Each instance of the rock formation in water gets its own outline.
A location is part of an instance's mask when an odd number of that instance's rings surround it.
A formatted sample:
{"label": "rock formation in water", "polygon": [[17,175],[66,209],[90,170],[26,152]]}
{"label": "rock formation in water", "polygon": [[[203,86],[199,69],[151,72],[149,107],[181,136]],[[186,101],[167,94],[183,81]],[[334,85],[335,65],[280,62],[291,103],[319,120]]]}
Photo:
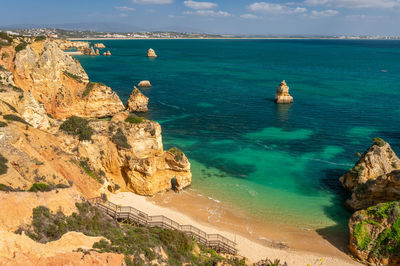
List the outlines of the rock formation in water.
{"label": "rock formation in water", "polygon": [[351,198],[346,202],[349,207],[355,210],[357,210],[381,203],[396,200],[400,198],[400,161],[399,159],[388,143],[379,138],[375,138],[371,147],[361,155],[354,167],[347,173],[340,178],[340,180],[346,190],[347,189],[351,194]]}
{"label": "rock formation in water", "polygon": [[66,40],[56,39],[52,41],[58,45],[60,49],[64,50],[72,48],[77,48],[75,49],[79,50],[87,48],[90,48],[90,44],[89,42],[81,41],[74,41]]}
{"label": "rock formation in water", "polygon": [[151,58],[156,58],[157,56],[155,52],[151,47],[148,51],[147,56]]}
{"label": "rock formation in water", "polygon": [[106,48],[106,46],[102,43],[95,43],[94,46],[95,48],[102,49]]}
{"label": "rock formation in water", "polygon": [[134,88],[126,105],[126,109],[131,112],[147,112],[148,110],[148,104],[149,98],[144,95],[143,94],[138,88],[134,87]]}
{"label": "rock formation in water", "polygon": [[96,56],[99,56],[100,55],[99,50],[100,49],[96,49],[95,54],[96,52]]}
{"label": "rock formation in water", "polygon": [[291,103],[293,102],[293,98],[289,93],[289,88],[286,83],[284,79],[279,86],[277,90],[275,98],[275,102],[281,104],[286,104]]}
{"label": "rock formation in water", "polygon": [[394,202],[382,203],[354,213],[349,222],[350,236],[350,242],[349,249],[356,257],[366,263],[376,265],[400,265],[400,201],[392,201]]}
{"label": "rock formation in water", "polygon": [[151,87],[152,86],[150,82],[151,81],[145,80],[142,81],[141,80],[137,86],[140,87]]}
{"label": "rock formation in water", "polygon": [[109,51],[105,52],[102,54],[105,56],[111,56],[111,52]]}

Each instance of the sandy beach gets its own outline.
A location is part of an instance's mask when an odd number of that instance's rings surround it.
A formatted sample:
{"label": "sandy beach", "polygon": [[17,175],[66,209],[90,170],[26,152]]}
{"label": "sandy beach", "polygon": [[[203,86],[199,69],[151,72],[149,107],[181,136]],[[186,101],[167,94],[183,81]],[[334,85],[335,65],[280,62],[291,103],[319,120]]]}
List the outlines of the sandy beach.
{"label": "sandy beach", "polygon": [[151,198],[148,198],[134,194],[130,192],[123,192],[116,194],[112,194],[109,199],[112,202],[124,206],[132,206],[151,215],[163,215],[172,219],[181,224],[186,224],[195,226],[209,233],[218,233],[232,240],[235,240],[238,245],[239,254],[248,258],[251,263],[257,262],[262,259],[280,259],[282,263],[286,262],[290,265],[361,265],[352,259],[329,241],[314,231],[303,231],[299,229],[273,224],[266,226],[266,222],[257,224],[257,222],[251,223],[239,215],[234,215],[220,203],[206,198],[202,198],[192,191],[187,190],[178,194],[173,192],[164,193]]}

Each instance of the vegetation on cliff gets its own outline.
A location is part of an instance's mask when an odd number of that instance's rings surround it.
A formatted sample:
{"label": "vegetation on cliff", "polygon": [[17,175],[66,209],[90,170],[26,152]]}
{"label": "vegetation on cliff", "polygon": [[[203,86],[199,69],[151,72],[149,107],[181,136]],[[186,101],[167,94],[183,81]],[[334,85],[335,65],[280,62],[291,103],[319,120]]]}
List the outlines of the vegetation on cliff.
{"label": "vegetation on cliff", "polygon": [[80,137],[79,138],[79,140],[91,140],[91,136],[93,135],[93,129],[89,126],[89,122],[86,119],[74,116],[70,116],[66,121],[61,124],[60,129],[72,135]]}
{"label": "vegetation on cliff", "polygon": [[0,175],[7,173],[8,166],[6,164],[8,161],[4,156],[0,154]]}
{"label": "vegetation on cliff", "polygon": [[387,264],[389,263],[393,264],[400,263],[400,201],[394,201],[392,202],[384,203],[373,206],[361,211],[356,212],[352,217],[349,224],[352,235],[350,246],[351,249],[356,256],[365,261]]}
{"label": "vegetation on cliff", "polygon": [[134,115],[133,116],[132,114],[128,116],[125,121],[126,122],[133,124],[138,124],[142,122],[143,122],[144,119],[141,117]]}
{"label": "vegetation on cliff", "polygon": [[168,150],[168,151],[173,154],[176,161],[181,162],[183,159],[184,154],[183,153],[179,148],[175,147],[172,148]]}
{"label": "vegetation on cliff", "polygon": [[[26,232],[27,235],[34,240],[43,243],[59,239],[64,234],[70,231],[81,232],[89,236],[104,236],[108,240],[101,240],[93,245],[93,249],[99,252],[108,252],[124,254],[127,265],[144,265],[157,261],[157,263],[165,262],[169,265],[181,265],[184,263],[188,263],[192,265],[215,265],[219,262],[225,262],[231,265],[244,265],[244,260],[232,259],[228,259],[218,255],[215,251],[207,249],[201,245],[197,248],[195,242],[184,234],[178,231],[156,228],[152,228],[130,225],[120,225],[116,222],[88,203],[75,203],[79,213],[74,213],[70,216],[66,216],[60,211],[56,213],[52,213],[48,208],[41,206],[33,209],[33,215],[32,224],[26,227],[18,229],[16,233]],[[165,250],[167,257],[163,256],[159,249]]]}
{"label": "vegetation on cliff", "polygon": [[3,118],[6,120],[11,121],[15,121],[23,123],[29,125],[29,123],[28,123],[22,118],[16,115],[10,114],[6,115],[3,115]]}
{"label": "vegetation on cliff", "polygon": [[126,149],[130,149],[132,148],[131,145],[129,145],[127,138],[121,128],[118,128],[115,134],[112,136],[111,141],[115,143],[118,147]]}

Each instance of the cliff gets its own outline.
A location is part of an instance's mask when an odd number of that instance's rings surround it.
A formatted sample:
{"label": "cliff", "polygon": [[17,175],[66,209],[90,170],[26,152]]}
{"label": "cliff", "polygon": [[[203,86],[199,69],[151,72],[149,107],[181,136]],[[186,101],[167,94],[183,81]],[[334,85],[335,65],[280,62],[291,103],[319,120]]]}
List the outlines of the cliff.
{"label": "cliff", "polygon": [[349,222],[350,236],[350,242],[349,249],[355,256],[364,262],[376,265],[400,265],[400,201],[394,201],[392,202],[379,204],[354,213]]}
{"label": "cliff", "polygon": [[161,128],[158,123],[135,116],[129,116],[126,112],[115,116],[110,121],[96,120],[90,121],[88,125],[92,129],[93,133],[91,137],[91,141],[79,141],[79,137],[75,136],[60,135],[61,139],[66,139],[64,149],[69,153],[86,159],[91,168],[105,173],[108,182],[107,187],[110,191],[114,191],[116,187],[121,189],[121,191],[132,191],[141,195],[152,195],[172,188],[172,179],[175,178],[179,186],[183,188],[191,184],[191,180],[190,163],[183,153],[177,156],[169,151],[163,151],[163,147],[161,133]]}
{"label": "cliff", "polygon": [[293,98],[289,93],[289,88],[286,83],[284,79],[278,87],[275,97],[275,102],[281,104],[293,103]]}
{"label": "cliff", "polygon": [[29,91],[33,95],[35,99],[43,103],[47,113],[58,119],[76,115],[83,117],[99,117],[110,116],[123,110],[124,107],[117,94],[108,87],[103,84],[96,84],[90,83],[87,75],[77,60],[66,54],[61,50],[56,42],[46,40],[28,44],[22,49],[16,52],[14,48],[6,47],[3,52],[8,52],[9,56],[0,60],[0,65],[2,65],[12,73],[15,85],[25,91]]}
{"label": "cliff", "polygon": [[390,145],[381,139],[375,138],[371,147],[364,152],[351,170],[341,177],[340,180],[344,188],[348,190],[351,194],[351,198],[345,203],[352,209],[357,210],[381,203],[396,200],[400,197],[400,160],[390,146]]}
{"label": "cliff", "polygon": [[126,105],[126,109],[131,112],[147,112],[148,110],[148,104],[149,98],[144,95],[143,94],[138,88],[134,87],[129,99],[128,100]]}

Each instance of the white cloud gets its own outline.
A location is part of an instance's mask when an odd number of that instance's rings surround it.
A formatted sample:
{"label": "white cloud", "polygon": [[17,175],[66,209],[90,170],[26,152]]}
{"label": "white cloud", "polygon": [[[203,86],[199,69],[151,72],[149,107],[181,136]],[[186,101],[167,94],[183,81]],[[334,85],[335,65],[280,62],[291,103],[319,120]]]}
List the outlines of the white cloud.
{"label": "white cloud", "polygon": [[258,12],[272,14],[296,14],[303,13],[307,12],[307,9],[303,7],[291,7],[284,5],[266,2],[257,2],[252,4],[247,7],[249,11]]}
{"label": "white cloud", "polygon": [[259,17],[253,14],[243,14],[239,16],[242,18],[247,19],[258,19]]}
{"label": "white cloud", "polygon": [[123,6],[116,6],[115,9],[122,11],[135,11],[136,9],[131,7]]}
{"label": "white cloud", "polygon": [[189,8],[199,10],[210,9],[218,7],[219,6],[215,3],[209,2],[200,2],[194,1],[188,0],[190,1],[184,1],[184,5]]}
{"label": "white cloud", "polygon": [[380,8],[384,9],[389,8],[393,8],[400,7],[400,0],[305,0],[304,4],[313,5],[323,5],[342,8]]}
{"label": "white cloud", "polygon": [[315,10],[311,11],[311,17],[316,18],[325,17],[329,17],[334,16],[339,14],[340,13],[336,10],[326,10],[318,11]]}
{"label": "white cloud", "polygon": [[199,10],[195,11],[188,11],[184,12],[184,14],[189,15],[198,15],[202,16],[217,17],[227,17],[231,16],[231,14],[227,12],[223,11],[204,10],[203,10]]}
{"label": "white cloud", "polygon": [[132,0],[133,3],[142,4],[169,4],[173,2],[173,0]]}

